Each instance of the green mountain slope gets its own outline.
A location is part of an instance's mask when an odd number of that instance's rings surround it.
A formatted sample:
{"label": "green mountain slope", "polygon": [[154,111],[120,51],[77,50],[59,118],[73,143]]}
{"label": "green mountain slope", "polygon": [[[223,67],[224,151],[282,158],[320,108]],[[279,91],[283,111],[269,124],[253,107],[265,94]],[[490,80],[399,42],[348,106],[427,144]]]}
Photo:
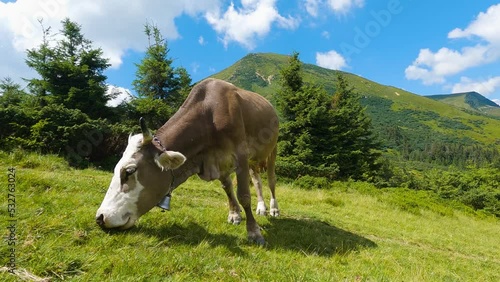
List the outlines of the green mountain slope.
{"label": "green mountain slope", "polygon": [[[385,143],[387,149],[407,150],[407,154],[425,150],[437,143],[441,144],[461,146],[494,146],[500,149],[500,120],[484,115],[479,112],[454,106],[447,103],[412,93],[395,87],[383,85],[377,83],[353,74],[342,72],[348,81],[361,95],[361,101],[367,108],[367,113],[371,116],[375,131]],[[279,70],[288,62],[288,56],[276,54],[262,53],[258,54],[249,54],[228,68],[212,76],[231,82],[240,87],[257,92],[273,101],[273,97],[279,87]],[[309,83],[322,85],[332,94],[335,88],[336,71],[323,68],[310,64],[303,64],[304,80]]]}
{"label": "green mountain slope", "polygon": [[439,101],[461,108],[475,111],[489,115],[500,117],[500,106],[492,101],[486,98],[480,94],[476,92],[467,92],[463,93],[450,94],[438,95],[431,95],[426,97]]}

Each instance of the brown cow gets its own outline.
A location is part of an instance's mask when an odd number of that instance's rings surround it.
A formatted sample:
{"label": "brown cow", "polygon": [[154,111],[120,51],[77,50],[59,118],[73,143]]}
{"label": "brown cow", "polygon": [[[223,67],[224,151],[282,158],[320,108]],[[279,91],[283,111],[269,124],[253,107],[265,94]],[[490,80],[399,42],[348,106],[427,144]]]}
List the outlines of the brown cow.
{"label": "brown cow", "polygon": [[[267,212],[262,195],[262,184],[258,173],[267,168],[269,186],[271,191],[270,216],[279,216],[279,210],[275,195],[275,186],[276,180],[274,171],[278,130],[278,118],[275,110],[267,100],[258,94],[238,88],[231,84],[217,79],[206,79],[195,86],[177,113],[152,136],[141,118],[142,133],[129,137],[127,148],[114,170],[114,175],[103,201],[96,214],[96,221],[101,227],[126,229],[132,227],[137,219],[158,204],[164,197],[194,174],[207,181],[219,179],[229,199],[229,211],[228,222],[238,224],[241,220],[238,200],[246,214],[246,225],[249,239],[261,244],[265,242],[251,209],[251,197],[249,189],[249,175],[257,189],[258,203],[256,213],[262,215]],[[230,175],[236,171],[238,202],[234,194]]]}

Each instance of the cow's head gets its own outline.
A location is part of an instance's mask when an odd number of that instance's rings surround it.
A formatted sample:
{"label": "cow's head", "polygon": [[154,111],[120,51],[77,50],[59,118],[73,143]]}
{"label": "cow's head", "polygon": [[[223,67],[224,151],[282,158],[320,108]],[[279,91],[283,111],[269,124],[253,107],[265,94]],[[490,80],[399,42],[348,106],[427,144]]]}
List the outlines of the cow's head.
{"label": "cow's head", "polygon": [[142,215],[151,209],[163,198],[170,189],[173,174],[169,171],[177,168],[183,164],[186,159],[181,153],[172,151],[162,151],[152,144],[153,137],[147,128],[143,119],[141,117],[141,124],[142,134],[133,135],[129,137],[127,148],[114,170],[114,174],[107,192],[101,205],[97,211],[96,216],[96,220],[97,224],[104,228],[114,228],[127,229],[133,226],[136,220]]}

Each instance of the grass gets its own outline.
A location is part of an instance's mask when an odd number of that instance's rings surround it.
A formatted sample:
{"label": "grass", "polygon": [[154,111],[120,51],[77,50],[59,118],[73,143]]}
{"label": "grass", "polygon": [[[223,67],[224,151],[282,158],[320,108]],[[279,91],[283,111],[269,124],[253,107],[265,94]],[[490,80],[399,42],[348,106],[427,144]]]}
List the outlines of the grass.
{"label": "grass", "polygon": [[[244,225],[233,226],[226,223],[227,211],[226,197],[219,184],[191,178],[174,192],[171,211],[164,213],[155,208],[140,219],[136,227],[126,232],[104,232],[95,225],[94,216],[111,178],[111,173],[92,169],[78,170],[70,169],[59,157],[17,153],[0,153],[1,182],[7,183],[7,169],[14,166],[17,170],[16,181],[17,228],[16,261],[18,269],[51,281],[317,281],[500,281],[500,225],[498,219],[478,216],[441,202],[430,196],[403,189],[377,190],[367,183],[337,182],[328,190],[300,189],[292,184],[280,183],[277,188],[278,200],[282,214],[280,218],[257,217],[267,241],[265,248],[247,243]],[[18,281],[18,277],[3,271],[0,275],[0,281]],[[7,218],[6,201],[4,196],[0,216]],[[2,254],[10,252],[4,241],[1,247]],[[2,237],[9,235],[5,225],[2,229]],[[9,258],[2,256],[0,264],[5,265]]]}

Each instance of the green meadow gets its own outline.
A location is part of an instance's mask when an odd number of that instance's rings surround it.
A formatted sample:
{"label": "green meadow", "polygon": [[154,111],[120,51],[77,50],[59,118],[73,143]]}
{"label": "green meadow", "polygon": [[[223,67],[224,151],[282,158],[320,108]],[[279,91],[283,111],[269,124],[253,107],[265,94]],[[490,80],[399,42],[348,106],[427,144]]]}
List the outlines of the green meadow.
{"label": "green meadow", "polygon": [[[69,167],[64,160],[57,157],[15,151],[11,153],[0,153],[2,199],[0,212],[2,219],[1,272],[0,281],[463,281],[500,281],[500,224],[497,218],[475,212],[458,203],[441,200],[428,192],[403,189],[377,189],[370,184],[359,182],[334,182],[329,189],[299,188],[291,182],[280,181],[277,188],[277,198],[282,213],[279,218],[257,216],[267,242],[264,248],[247,242],[245,224],[234,226],[226,222],[228,210],[226,196],[218,182],[205,182],[193,176],[173,193],[171,212],[161,212],[157,207],[142,217],[133,229],[126,231],[105,232],[96,226],[94,217],[107,189],[112,173],[92,168],[79,170]],[[8,211],[8,168],[15,168],[15,213],[13,218]],[[8,263],[13,252],[15,256],[15,275],[9,273]],[[7,244],[12,233],[16,236],[14,250]],[[11,218],[16,219],[15,230],[7,229]],[[265,189],[265,195],[269,200],[269,192]]]}

